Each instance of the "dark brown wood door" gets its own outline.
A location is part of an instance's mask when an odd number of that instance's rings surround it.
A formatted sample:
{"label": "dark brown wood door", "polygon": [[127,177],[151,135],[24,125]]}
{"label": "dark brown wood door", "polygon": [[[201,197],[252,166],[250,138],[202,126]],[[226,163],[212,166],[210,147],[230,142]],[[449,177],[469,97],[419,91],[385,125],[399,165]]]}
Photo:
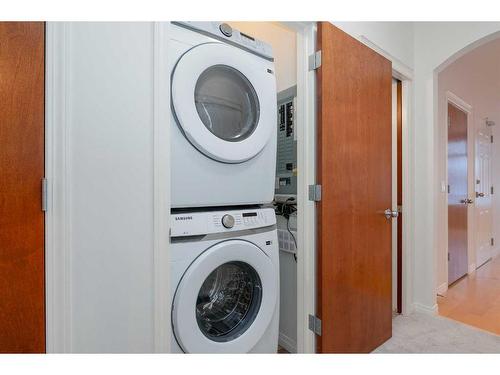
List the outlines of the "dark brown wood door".
{"label": "dark brown wood door", "polygon": [[44,248],[44,216],[41,210],[41,181],[44,175],[44,22],[0,22],[0,353],[39,353],[45,350]]}
{"label": "dark brown wood door", "polygon": [[391,170],[392,104],[392,67],[389,61],[366,46],[327,22],[320,22],[318,29],[318,47],[322,52],[322,63],[318,73],[318,181],[322,186],[322,198],[318,206],[318,247],[317,312],[322,322],[322,334],[317,341],[317,351],[325,353],[345,353],[370,352],[392,336],[392,256],[391,221],[384,216],[384,210],[391,208],[392,180]]}
{"label": "dark brown wood door", "polygon": [[452,104],[448,104],[448,204],[448,250],[449,254],[448,271],[448,283],[451,284],[467,274],[468,269],[467,260],[468,237],[467,232],[468,196],[467,155],[467,114]]}

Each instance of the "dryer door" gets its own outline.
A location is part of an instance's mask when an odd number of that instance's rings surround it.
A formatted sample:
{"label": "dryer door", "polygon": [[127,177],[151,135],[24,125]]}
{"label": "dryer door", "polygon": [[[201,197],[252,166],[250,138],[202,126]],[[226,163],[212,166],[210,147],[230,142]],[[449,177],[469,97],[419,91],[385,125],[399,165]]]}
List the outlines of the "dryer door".
{"label": "dryer door", "polygon": [[209,248],[194,261],[182,277],[174,296],[172,312],[172,324],[175,338],[184,351],[190,353],[245,353],[251,350],[263,336],[271,321],[277,304],[279,285],[279,273],[268,256],[257,246],[249,242],[241,240],[229,240],[217,244]]}
{"label": "dryer door", "polygon": [[195,47],[185,53],[177,63],[172,76],[172,106],[179,125],[187,138],[197,149],[207,156],[217,161],[229,163],[241,163],[254,157],[263,149],[275,130],[276,122],[276,83],[274,73],[269,68],[269,63],[262,59],[240,49],[219,43],[207,43]]}

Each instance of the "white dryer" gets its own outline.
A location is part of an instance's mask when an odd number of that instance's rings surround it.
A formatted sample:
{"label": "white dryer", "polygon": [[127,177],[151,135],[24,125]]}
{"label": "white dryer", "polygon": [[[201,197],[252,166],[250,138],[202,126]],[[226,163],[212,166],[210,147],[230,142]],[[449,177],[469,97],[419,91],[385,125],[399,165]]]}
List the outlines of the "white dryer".
{"label": "white dryer", "polygon": [[176,213],[171,215],[171,253],[170,257],[171,291],[172,353],[273,353],[277,352],[279,324],[279,254],[275,214],[272,208],[238,210]]}
{"label": "white dryer", "polygon": [[173,208],[261,204],[271,202],[274,194],[276,158],[276,99],[276,81],[271,47],[263,42],[232,29],[229,25],[215,22],[180,22],[171,24],[169,42],[171,85],[171,198]]}

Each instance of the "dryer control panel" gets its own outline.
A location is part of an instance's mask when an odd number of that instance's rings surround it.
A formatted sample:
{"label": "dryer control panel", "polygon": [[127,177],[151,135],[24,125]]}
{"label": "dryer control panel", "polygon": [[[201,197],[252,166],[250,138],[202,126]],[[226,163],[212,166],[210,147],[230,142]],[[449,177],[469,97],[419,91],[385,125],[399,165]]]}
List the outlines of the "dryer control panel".
{"label": "dryer control panel", "polygon": [[174,21],[173,24],[201,33],[231,44],[236,45],[252,53],[271,61],[273,60],[273,53],[271,45],[239,31],[239,30],[232,28],[228,23],[214,22],[203,22],[181,21]]}
{"label": "dryer control panel", "polygon": [[235,210],[196,212],[174,213],[171,216],[171,237],[178,237],[210,234],[214,233],[233,232],[250,229],[255,229],[270,226],[276,224],[276,216],[273,208],[256,208],[258,209]]}

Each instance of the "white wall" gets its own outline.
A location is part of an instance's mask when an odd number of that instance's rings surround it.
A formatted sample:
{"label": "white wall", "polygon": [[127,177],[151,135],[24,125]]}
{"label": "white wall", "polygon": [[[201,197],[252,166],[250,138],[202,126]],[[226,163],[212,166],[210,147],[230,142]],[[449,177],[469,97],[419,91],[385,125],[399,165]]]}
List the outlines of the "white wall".
{"label": "white wall", "polygon": [[438,210],[438,202],[443,199],[437,168],[441,161],[436,151],[443,145],[436,141],[438,137],[437,114],[434,109],[437,105],[436,92],[437,86],[434,81],[436,70],[444,68],[443,64],[466,47],[484,37],[496,32],[500,31],[500,23],[474,22],[435,22],[419,22],[414,25],[415,41],[414,85],[415,131],[415,166],[416,170],[415,179],[415,246],[414,269],[415,278],[414,293],[415,305],[423,310],[436,311],[436,297],[435,293],[437,266],[437,235],[446,224],[443,218],[443,213]]}
{"label": "white wall", "polygon": [[367,40],[377,46],[408,67],[413,69],[414,61],[414,46],[413,42],[414,36],[412,22],[331,22],[336,26],[358,39]]}
{"label": "white wall", "polygon": [[[450,91],[471,105],[473,109],[473,125],[474,129],[484,124],[485,117],[495,121],[500,125],[500,40],[497,39],[481,46],[461,57],[438,74],[438,110],[439,142],[446,142],[446,135],[445,130],[447,122],[446,115],[446,92]],[[447,284],[447,240],[445,231],[438,231],[436,236],[438,252],[437,265],[437,287]],[[492,157],[492,176],[494,185],[499,186],[500,174],[498,167],[500,159],[500,144],[493,144]],[[500,200],[498,195],[492,195],[493,209],[493,235],[496,239],[500,233]],[[446,164],[445,149],[439,148],[440,161],[437,172],[439,181],[446,181]],[[476,258],[474,245],[471,250],[469,260],[469,266],[475,266]],[[446,200],[438,201],[440,212],[446,213]],[[493,127],[493,134],[500,135],[500,129]],[[474,160],[470,160],[468,164],[473,165]],[[470,191],[472,197],[475,191]],[[475,142],[475,138],[468,141]],[[469,177],[474,181],[474,176]]]}
{"label": "white wall", "polygon": [[67,151],[65,177],[67,181],[67,246],[64,250],[70,260],[67,277],[69,292],[68,311],[70,343],[66,349],[75,352],[154,352],[153,178],[153,25],[149,23],[68,23],[67,28],[66,70],[57,73],[67,75],[64,100],[56,105],[64,106]]}
{"label": "white wall", "polygon": [[297,59],[296,34],[289,29],[278,23],[272,22],[235,22],[231,21],[229,24],[240,31],[253,37],[266,42],[272,46],[275,62],[275,66],[277,86],[277,91],[279,92],[295,85],[297,81],[297,66],[296,61]]}

